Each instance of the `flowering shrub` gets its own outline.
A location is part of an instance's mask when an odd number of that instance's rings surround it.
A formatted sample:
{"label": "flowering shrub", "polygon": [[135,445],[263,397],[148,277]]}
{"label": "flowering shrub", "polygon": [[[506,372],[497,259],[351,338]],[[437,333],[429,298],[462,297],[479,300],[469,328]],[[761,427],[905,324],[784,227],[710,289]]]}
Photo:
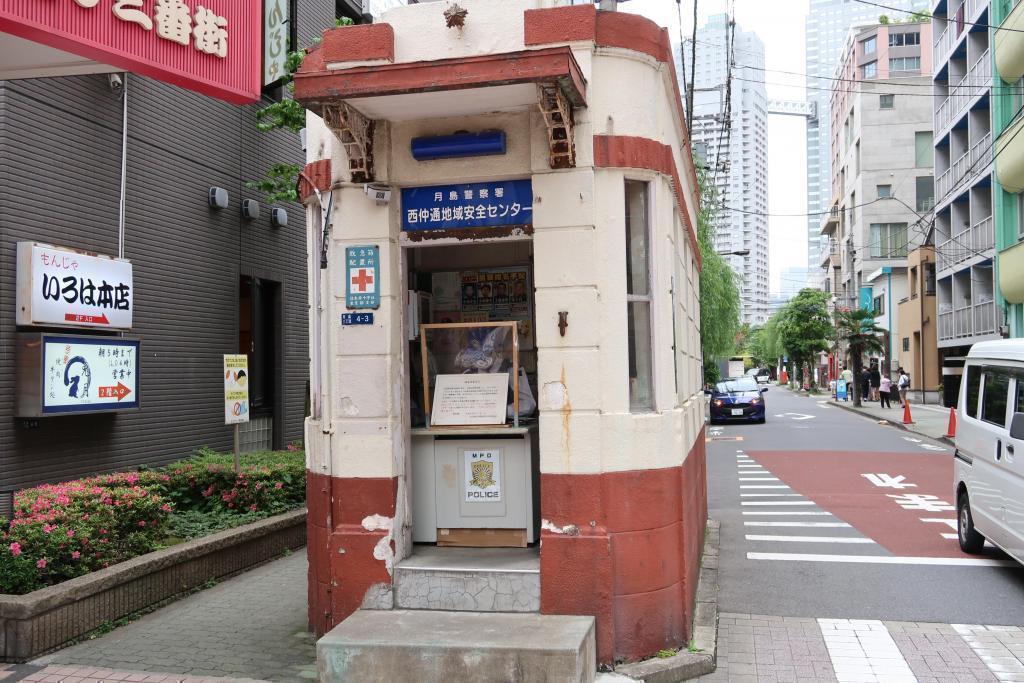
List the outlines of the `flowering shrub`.
{"label": "flowering shrub", "polygon": [[15,494],[13,519],[0,519],[0,593],[21,594],[100,569],[159,548],[171,542],[244,523],[302,506],[305,500],[305,466],[302,452],[251,454],[243,457],[242,472],[233,472],[232,457],[204,450],[192,459],[154,470],[106,475],[25,489]]}

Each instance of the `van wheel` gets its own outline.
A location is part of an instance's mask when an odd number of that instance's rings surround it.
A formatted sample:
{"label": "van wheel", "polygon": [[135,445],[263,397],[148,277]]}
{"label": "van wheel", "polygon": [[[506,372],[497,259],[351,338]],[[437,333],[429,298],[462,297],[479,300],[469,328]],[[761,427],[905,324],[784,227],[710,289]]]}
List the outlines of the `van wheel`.
{"label": "van wheel", "polygon": [[974,526],[970,507],[968,494],[965,492],[960,495],[958,499],[958,539],[961,550],[967,553],[974,554],[978,554],[982,549],[984,544],[985,538]]}

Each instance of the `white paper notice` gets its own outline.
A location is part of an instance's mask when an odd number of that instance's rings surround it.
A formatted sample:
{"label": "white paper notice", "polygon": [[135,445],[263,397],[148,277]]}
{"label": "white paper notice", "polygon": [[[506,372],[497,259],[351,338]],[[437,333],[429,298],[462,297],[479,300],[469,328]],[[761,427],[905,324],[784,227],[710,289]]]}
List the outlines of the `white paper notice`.
{"label": "white paper notice", "polygon": [[505,424],[509,377],[508,373],[485,373],[477,374],[437,375],[431,417],[431,426],[490,425]]}

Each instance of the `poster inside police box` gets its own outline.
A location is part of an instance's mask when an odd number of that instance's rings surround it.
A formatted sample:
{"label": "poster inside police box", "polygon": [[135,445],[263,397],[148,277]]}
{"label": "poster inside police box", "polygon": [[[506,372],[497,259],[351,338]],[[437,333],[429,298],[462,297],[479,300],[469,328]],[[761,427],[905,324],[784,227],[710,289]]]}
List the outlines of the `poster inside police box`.
{"label": "poster inside police box", "polygon": [[518,321],[520,349],[525,350],[534,349],[529,270],[526,266],[513,267],[470,270],[453,273],[434,273],[432,279],[432,287],[443,292],[451,292],[456,281],[460,284],[459,296],[444,295],[434,300],[433,323]]}

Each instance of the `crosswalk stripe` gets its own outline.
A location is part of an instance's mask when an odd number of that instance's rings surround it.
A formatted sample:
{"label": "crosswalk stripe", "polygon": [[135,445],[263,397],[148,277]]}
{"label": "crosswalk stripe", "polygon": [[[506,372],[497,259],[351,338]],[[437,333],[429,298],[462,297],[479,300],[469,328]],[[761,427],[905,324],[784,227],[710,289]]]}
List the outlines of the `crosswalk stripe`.
{"label": "crosswalk stripe", "polygon": [[790,489],[789,485],[741,485],[739,489]]}
{"label": "crosswalk stripe", "polygon": [[742,515],[765,516],[832,516],[831,512],[821,511],[743,511]]}
{"label": "crosswalk stripe", "polygon": [[858,555],[789,553],[747,552],[747,559],[756,560],[850,563],[875,564],[892,564],[950,566],[1019,567],[1020,565],[1010,560],[971,558],[914,557],[902,556]]}
{"label": "crosswalk stripe", "polygon": [[885,681],[893,683],[916,683],[917,679],[886,627],[878,620],[831,620],[819,619],[819,626],[838,681]]}
{"label": "crosswalk stripe", "polygon": [[746,506],[795,506],[814,505],[813,501],[741,501],[741,505]]}
{"label": "crosswalk stripe", "polygon": [[1009,627],[957,624],[952,624],[953,628],[981,660],[999,680],[1012,681],[1024,680],[1024,663],[1020,649],[1021,637],[1019,630],[1014,627]]}
{"label": "crosswalk stripe", "polygon": [[741,493],[740,496],[743,497],[802,497],[797,493]]}
{"label": "crosswalk stripe", "polygon": [[778,477],[739,477],[739,481],[779,481]]}
{"label": "crosswalk stripe", "polygon": [[843,522],[794,522],[790,521],[784,522],[758,521],[745,521],[743,525],[754,527],[778,527],[801,528],[807,527],[820,528],[851,528],[850,524]]}
{"label": "crosswalk stripe", "polygon": [[870,538],[858,537],[826,536],[800,536],[778,535],[767,535],[749,534],[745,536],[746,540],[757,541],[820,543],[853,544],[868,544],[872,545],[876,542]]}

